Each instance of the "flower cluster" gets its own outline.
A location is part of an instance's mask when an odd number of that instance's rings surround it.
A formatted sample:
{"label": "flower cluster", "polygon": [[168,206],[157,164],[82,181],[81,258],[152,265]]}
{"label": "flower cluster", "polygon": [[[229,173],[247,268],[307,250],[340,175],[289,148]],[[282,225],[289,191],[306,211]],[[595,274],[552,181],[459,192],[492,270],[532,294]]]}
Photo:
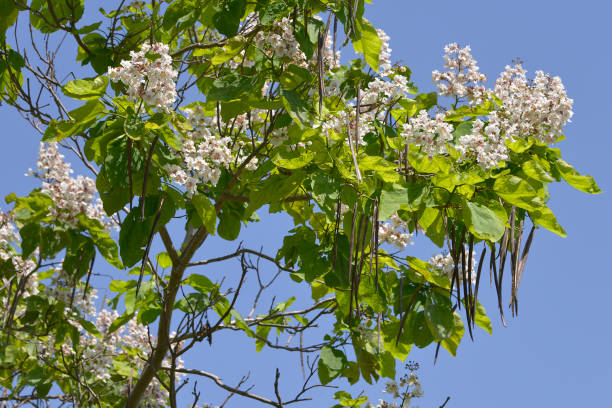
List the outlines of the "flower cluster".
{"label": "flower cluster", "polygon": [[411,144],[416,146],[420,146],[422,151],[430,158],[437,154],[446,153],[446,143],[453,139],[452,133],[453,127],[448,123],[444,122],[445,114],[441,113],[437,114],[436,118],[432,118],[425,110],[421,110],[416,117],[409,118],[408,123],[404,124],[403,129],[401,134],[405,139],[406,144]]}
{"label": "flower cluster", "polygon": [[560,77],[552,77],[542,71],[536,71],[534,80],[530,81],[526,78],[526,72],[519,63],[513,67],[507,66],[496,81],[494,93],[503,102],[499,114],[499,128],[508,138],[532,136],[540,143],[551,143],[562,133],[563,126],[569,121],[573,114],[572,108],[573,100],[567,97],[565,89]]}
{"label": "flower cluster", "polygon": [[69,276],[60,266],[55,269],[51,278],[45,285],[43,292],[45,296],[53,299],[60,300],[72,310],[79,311],[85,315],[92,316],[96,316],[96,310],[94,301],[97,297],[95,288],[86,294],[83,287],[80,284],[73,288],[74,277]]}
{"label": "flower cluster", "polygon": [[15,227],[10,213],[6,212],[0,211],[0,260],[5,261],[12,257],[13,248],[12,244],[18,240],[18,236],[15,230]]}
{"label": "flower cluster", "polygon": [[371,105],[378,104],[387,105],[393,102],[395,98],[405,96],[409,89],[407,82],[407,78],[403,75],[395,75],[391,80],[387,81],[377,78],[370,82],[367,89],[363,92],[361,102],[362,105]]}
{"label": "flower cluster", "polygon": [[281,59],[286,58],[298,65],[303,67],[307,67],[307,60],[306,56],[300,49],[299,44],[294,36],[292,19],[285,17],[282,20],[274,22],[270,31],[266,32],[260,31],[255,35],[254,39],[256,46],[264,52],[267,56]]}
{"label": "flower cluster", "polygon": [[37,167],[39,172],[34,174],[43,180],[42,191],[50,196],[55,205],[49,209],[52,217],[72,226],[76,226],[78,215],[83,214],[89,218],[98,220],[107,228],[113,225],[103,210],[101,199],[95,198],[96,190],[95,182],[91,178],[80,176],[76,178],[70,177],[73,171],[69,163],[64,161],[64,157],[59,151],[56,143],[45,144],[41,142]]}
{"label": "flower cluster", "polygon": [[[46,343],[39,344],[39,351],[41,359],[49,359],[61,352],[65,357],[78,354],[81,367],[93,376],[93,380],[108,384],[111,380],[111,375],[114,370],[114,364],[117,359],[128,361],[134,371],[135,376],[144,368],[146,361],[140,358],[134,358],[134,351],[145,354],[150,353],[151,346],[155,344],[155,339],[150,336],[147,327],[138,323],[133,319],[120,329],[110,332],[111,325],[120,315],[115,311],[110,311],[103,308],[97,313],[93,302],[96,297],[96,290],[91,290],[86,293],[82,282],[72,289],[72,280],[59,268],[55,272],[50,283],[45,287],[44,294],[49,297],[62,301],[67,305],[65,311],[67,321],[78,329],[81,334],[77,345],[64,342],[57,351],[55,341],[52,335]],[[161,408],[167,406],[168,392],[156,378],[148,386],[141,406],[149,408]],[[80,316],[91,320],[101,336],[94,336],[84,329],[77,319]],[[121,393],[125,395],[128,391],[129,384],[121,384]],[[177,359],[177,368],[182,368],[183,360]],[[169,361],[164,361],[163,365],[169,368]]]}
{"label": "flower cluster", "polygon": [[461,49],[455,42],[446,46],[444,58],[447,71],[441,72],[436,70],[432,72],[432,79],[442,96],[454,96],[458,98],[467,97],[470,104],[479,104],[483,102],[487,95],[487,91],[483,83],[486,82],[486,75],[479,72],[476,60],[471,56],[471,48],[467,46]]}
{"label": "flower cluster", "polygon": [[489,122],[485,128],[485,123],[479,119],[474,120],[471,133],[458,137],[458,143],[454,146],[462,153],[461,162],[467,158],[474,159],[479,166],[484,169],[496,167],[500,162],[508,159],[508,150],[505,142],[506,138],[501,133],[498,113],[494,111],[489,114]]}
{"label": "flower cluster", "polygon": [[[448,276],[448,278],[452,280],[455,264],[451,255],[451,254],[444,255],[442,254],[438,254],[430,257],[429,263],[432,267],[441,271]],[[476,280],[475,266],[476,268],[476,262],[475,254],[472,254],[471,271],[467,272],[471,274],[471,278],[473,284]],[[461,270],[462,269],[460,260],[458,266],[459,271],[458,276],[458,283],[462,283],[463,281]]]}
{"label": "flower cluster", "polygon": [[[521,65],[507,66],[496,81],[494,90],[487,90],[483,84],[487,77],[479,72],[469,46],[460,49],[454,42],[445,47],[445,72],[433,71],[432,77],[441,95],[467,98],[470,104],[481,104],[492,94],[501,102],[501,106],[489,113],[488,122],[476,118],[472,124],[472,131],[454,140],[454,147],[461,152],[460,161],[473,160],[483,169],[493,168],[510,157],[505,141],[513,142],[517,138],[526,138],[530,136],[540,143],[549,143],[555,141],[573,114],[572,110],[573,100],[567,97],[563,83],[559,77],[554,77],[537,70],[533,80],[527,79],[526,72]],[[430,157],[434,154],[446,153],[445,142],[452,140],[448,137],[439,137],[426,113],[421,111],[417,117],[412,119],[404,126],[408,142],[420,146]],[[447,130],[453,131],[449,124]]]}
{"label": "flower cluster", "polygon": [[[37,266],[36,262],[31,259],[22,259],[22,257],[16,254],[14,244],[18,243],[20,237],[17,233],[10,213],[0,211],[0,262],[11,260],[12,265],[15,270],[17,279],[26,278],[24,289],[21,295],[23,298],[38,294],[38,282],[36,274],[33,274]],[[7,288],[11,283],[10,278],[2,277],[2,286]],[[2,298],[0,301],[2,305],[6,305],[6,299]],[[38,249],[33,252],[34,257],[38,257]],[[19,310],[16,315],[19,315]]]}
{"label": "flower cluster", "polygon": [[[248,157],[242,153],[244,143],[236,143],[232,150],[232,137],[218,137],[215,128],[219,126],[226,126],[222,123],[217,123],[216,115],[212,120],[208,119],[201,107],[198,105],[192,109],[186,109],[188,120],[193,129],[187,133],[187,137],[183,142],[180,159],[181,165],[172,164],[167,166],[169,177],[172,181],[186,188],[188,195],[193,195],[197,190],[197,186],[199,182],[216,185],[223,169],[229,169],[232,163],[243,163]],[[248,115],[244,114],[233,119],[233,129],[239,133],[246,125]],[[258,161],[254,156],[244,167],[249,170],[256,169]]]}
{"label": "flower cluster", "polygon": [[[388,109],[401,97],[405,97],[410,90],[406,76],[400,74],[392,75],[395,73],[390,62],[391,50],[388,43],[389,37],[385,32],[379,29],[377,33],[382,42],[381,52],[379,59],[379,71],[381,76],[369,82],[367,87],[361,91],[359,101],[361,108],[359,114],[359,126],[356,125],[356,103],[352,101],[346,104],[346,108],[329,117],[320,125],[324,134],[329,137],[334,133],[338,135],[343,133],[347,135],[347,140],[354,141],[356,145],[364,145],[364,136],[375,130],[374,121],[384,121]],[[339,91],[337,82],[332,79],[326,89],[328,94]],[[330,52],[329,47],[325,47]]]}
{"label": "flower cluster", "polygon": [[397,249],[401,250],[405,249],[408,244],[413,244],[412,238],[412,234],[406,232],[408,229],[408,223],[402,220],[397,214],[393,214],[389,222],[379,224],[378,236],[380,243],[388,243],[394,245]]}
{"label": "flower cluster", "polygon": [[333,50],[333,43],[331,34],[328,32],[325,38],[322,58],[323,66],[327,69],[332,69],[340,67],[340,63],[341,53],[339,50]]}
{"label": "flower cluster", "polygon": [[364,136],[369,133],[375,130],[373,123],[375,111],[361,112],[358,125],[357,127],[356,112],[356,107],[352,104],[348,104],[346,109],[340,111],[334,116],[330,116],[327,120],[322,123],[321,128],[324,134],[329,137],[334,133],[339,135],[344,133],[346,134],[347,144],[349,139],[357,145],[365,145]]}
{"label": "flower cluster", "polygon": [[381,29],[376,29],[377,33],[382,42],[381,46],[381,50],[379,56],[379,67],[380,75],[385,76],[389,76],[392,72],[392,66],[390,61],[392,48],[390,48],[389,43],[390,37]]}
{"label": "flower cluster", "polygon": [[[275,21],[272,26],[267,32],[259,31],[254,38],[255,45],[269,57],[273,58],[286,59],[292,63],[302,67],[307,68],[309,64],[316,64],[318,59],[317,50],[309,61],[304,53],[300,48],[299,44],[295,37],[293,19],[285,17],[279,21]],[[323,43],[322,64],[325,70],[329,70],[340,66],[340,51],[334,51],[331,34],[327,33]],[[251,21],[258,22],[258,18]]]}
{"label": "flower cluster", "polygon": [[110,80],[114,82],[121,82],[128,87],[128,96],[135,101],[140,97],[146,103],[166,112],[170,111],[169,106],[176,101],[176,80],[178,73],[172,66],[172,59],[169,54],[169,47],[161,43],[151,43],[145,42],[139,52],[130,51],[131,60],[123,60],[118,68],[109,68],[108,73]]}
{"label": "flower cluster", "polygon": [[365,408],[410,408],[410,403],[413,398],[419,398],[424,395],[423,388],[415,371],[418,369],[418,363],[409,362],[406,366],[410,368],[410,372],[403,375],[400,379],[399,383],[395,381],[386,382],[383,392],[389,394],[392,398],[401,400],[401,403],[389,402],[382,400],[375,406],[371,404],[367,403]]}
{"label": "flower cluster", "polygon": [[140,9],[144,8],[144,7],[146,3],[142,0],[133,0],[128,4],[123,7],[123,11],[129,11],[132,9],[140,10]]}

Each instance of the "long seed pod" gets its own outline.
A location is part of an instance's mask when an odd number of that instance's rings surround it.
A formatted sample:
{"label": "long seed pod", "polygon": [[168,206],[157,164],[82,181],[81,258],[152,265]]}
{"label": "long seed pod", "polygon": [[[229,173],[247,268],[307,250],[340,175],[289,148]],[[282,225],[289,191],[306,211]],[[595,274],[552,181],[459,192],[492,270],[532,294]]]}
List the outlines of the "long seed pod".
{"label": "long seed pod", "polygon": [[[369,274],[371,280],[373,269],[373,262],[375,242],[376,241],[375,237],[375,233],[376,221],[378,209],[378,200],[376,199],[374,203],[374,208],[371,225],[370,249],[369,260]],[[376,290],[378,283],[376,279]]]}
{"label": "long seed pod", "polygon": [[453,268],[453,275],[451,281],[451,291],[452,293],[453,283],[456,284],[457,290],[457,304],[460,311],[461,309],[461,291],[459,281],[459,274],[458,265],[459,261],[458,248],[457,244],[455,240],[455,234],[454,227],[451,227],[450,230],[451,237],[450,241],[451,245],[451,248],[449,248],[454,265]]}
{"label": "long seed pod", "polygon": [[[507,252],[508,245],[510,233],[510,229],[506,229],[500,245],[499,262],[499,269],[498,282],[499,286],[498,297],[498,301],[500,302],[502,301],[502,297],[503,277]],[[510,225],[512,225],[513,219],[513,214],[511,214],[510,221]]]}
{"label": "long seed pod", "polygon": [[379,263],[379,211],[378,202],[375,209],[375,225],[374,223],[375,231],[375,240],[374,244],[375,248],[375,267],[376,271],[375,274],[376,288],[378,291],[378,287],[379,281],[378,283]]}
{"label": "long seed pod", "polygon": [[512,307],[514,296],[515,259],[516,247],[515,235],[516,213],[516,208],[512,205],[511,212],[511,217],[512,221],[510,224],[510,255],[511,277],[510,298],[510,302],[511,310],[514,317],[514,311]]}
{"label": "long seed pod", "polygon": [[139,203],[141,214],[141,221],[144,221],[145,210],[144,199],[146,195],[146,191],[149,172],[153,154],[156,145],[159,139],[159,135],[156,135],[154,138],[149,151],[146,164],[143,182],[142,193],[139,199]]}
{"label": "long seed pod", "polygon": [[349,259],[348,272],[348,276],[349,284],[351,289],[349,307],[349,318],[352,314],[353,305],[352,304],[354,295],[353,292],[352,272],[353,268],[353,258],[355,242],[355,227],[356,217],[358,206],[355,202],[353,209],[353,213],[351,227],[350,236]]}
{"label": "long seed pod", "polygon": [[473,318],[471,315],[470,298],[468,290],[468,286],[472,284],[467,282],[466,259],[465,246],[463,242],[461,244],[461,268],[462,274],[465,308],[468,331],[471,339],[473,340],[473,331],[472,333]]}
{"label": "long seed pod", "polygon": [[407,306],[406,310],[402,315],[401,294],[401,289],[402,285],[401,284],[402,280],[400,277],[400,325],[398,330],[398,334],[396,340],[396,346],[399,342],[407,317],[410,312],[415,300],[423,285],[424,284],[419,284],[411,298]]}
{"label": "long seed pod", "polygon": [[520,283],[526,262],[535,232],[535,225],[533,225],[531,230],[528,236],[519,265],[519,268],[517,280],[517,289],[520,284]]}
{"label": "long seed pod", "polygon": [[338,19],[337,17],[334,13],[333,37],[333,52],[334,66],[337,62],[336,54],[337,46],[337,37]]}
{"label": "long seed pod", "polygon": [[319,117],[321,117],[322,111],[323,99],[325,95],[324,73],[323,58],[323,52],[325,39],[328,34],[330,26],[332,14],[330,12],[326,25],[325,31],[324,33],[320,31],[318,35],[317,63],[317,67],[319,86]]}
{"label": "long seed pod", "polygon": [[84,292],[83,293],[83,300],[86,300],[87,294],[87,292],[89,285],[90,280],[93,270],[94,263],[95,259],[96,253],[94,250],[93,255],[90,264],[90,266],[87,275]]}
{"label": "long seed pod", "polygon": [[336,203],[336,207],[334,231],[334,245],[332,257],[332,272],[335,271],[337,256],[338,239],[339,229],[341,214],[341,208],[342,204],[341,197],[341,187],[338,192],[338,198]]}
{"label": "long seed pod", "polygon": [[353,275],[351,279],[352,285],[352,292],[354,297],[355,303],[355,308],[357,315],[359,312],[359,296],[358,292],[359,286],[360,269],[362,265],[363,255],[363,249],[360,253],[360,247],[363,248],[363,244],[365,240],[365,234],[363,234],[365,219],[365,215],[361,213],[359,221],[357,236],[357,240],[355,244],[354,259],[355,260],[351,259],[351,262],[354,262]]}
{"label": "long seed pod", "polygon": [[129,188],[129,194],[130,198],[129,205],[130,211],[132,210],[133,190],[132,164],[132,142],[130,137],[126,135],[127,141],[126,140],[127,153],[126,151],[127,157],[128,176]]}
{"label": "long seed pod", "polygon": [[474,292],[474,296],[472,304],[472,316],[475,316],[477,301],[478,303],[478,296],[479,284],[483,265],[486,253],[487,248],[486,245],[483,245],[483,251],[482,251],[478,265],[475,287]]}
{"label": "long seed pod", "polygon": [[[472,263],[473,257],[473,252],[474,238],[470,233],[469,242],[469,249],[467,263],[467,274],[468,302],[470,313],[473,309],[473,303],[474,299],[473,299],[472,276],[472,270],[474,266]],[[475,314],[471,313],[472,319],[474,322],[474,315]]]}
{"label": "long seed pod", "polygon": [[363,220],[363,234],[361,240],[361,253],[359,263],[359,267],[356,271],[356,300],[355,298],[357,308],[359,312],[359,300],[358,302],[359,289],[363,268],[366,255],[366,243],[369,241],[365,238],[367,237],[368,225],[369,224],[368,219],[370,217],[362,216]]}
{"label": "long seed pod", "polygon": [[506,325],[503,312],[502,299],[501,283],[498,279],[497,271],[496,256],[495,243],[491,250],[490,266],[494,279],[496,291],[498,302],[498,306],[502,323],[505,327]]}

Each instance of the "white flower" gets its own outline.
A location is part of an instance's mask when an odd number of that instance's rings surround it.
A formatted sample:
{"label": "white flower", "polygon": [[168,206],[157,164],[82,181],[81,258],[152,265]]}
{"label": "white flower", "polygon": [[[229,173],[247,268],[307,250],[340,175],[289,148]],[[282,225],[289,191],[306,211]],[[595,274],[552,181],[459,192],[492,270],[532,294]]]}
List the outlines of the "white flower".
{"label": "white flower", "polygon": [[77,216],[81,214],[99,221],[107,228],[113,227],[114,223],[103,210],[101,199],[95,197],[97,191],[94,180],[88,177],[78,176],[77,178],[71,177],[72,170],[70,164],[63,160],[64,156],[59,151],[56,143],[45,144],[41,142],[37,166],[38,170],[37,176],[43,180],[43,186],[42,191],[50,196],[55,205],[49,209],[53,217],[72,226],[76,226]]}
{"label": "white flower", "polygon": [[139,52],[130,51],[131,60],[122,60],[120,66],[115,68],[109,68],[108,74],[111,81],[124,83],[128,88],[128,96],[134,101],[140,98],[146,103],[166,112],[170,111],[169,106],[176,101],[176,80],[178,73],[172,66],[172,59],[169,54],[169,47],[161,43],[151,43],[144,43]]}
{"label": "white flower", "polygon": [[555,140],[557,136],[561,134],[563,126],[570,121],[573,114],[572,108],[573,100],[567,97],[563,83],[559,77],[553,77],[541,71],[536,71],[536,77],[530,82],[526,77],[526,72],[519,63],[512,67],[507,65],[505,70],[495,82],[495,94],[502,102],[502,106],[498,113],[499,118],[498,125],[501,132],[508,138],[533,136],[536,140],[542,143],[549,143]]}
{"label": "white flower", "polygon": [[[451,254],[444,255],[442,254],[438,254],[430,257],[429,264],[433,267],[441,271],[448,276],[451,281],[453,277],[455,264],[451,255]],[[474,252],[472,255],[471,270],[465,272],[468,277],[471,272],[471,280],[474,284],[476,280],[476,274],[475,270],[477,261]],[[458,265],[458,283],[463,283],[461,260]],[[467,264],[466,267],[467,270]]]}
{"label": "white flower", "polygon": [[432,81],[436,84],[441,96],[467,97],[470,104],[480,104],[486,99],[487,93],[483,83],[486,82],[486,75],[479,72],[476,60],[471,56],[471,48],[467,46],[461,49],[455,42],[446,46],[444,58],[447,71],[441,72],[436,70],[432,72]]}
{"label": "white flower", "polygon": [[393,214],[389,222],[379,224],[378,238],[381,243],[388,243],[394,245],[397,249],[401,250],[405,249],[408,244],[413,244],[412,238],[412,234],[405,231],[408,229],[408,223],[402,220],[397,214]]}
{"label": "white flower", "polygon": [[430,116],[425,110],[421,110],[417,116],[409,119],[408,123],[404,124],[402,133],[401,134],[405,139],[406,144],[411,144],[416,146],[420,146],[422,151],[430,158],[437,154],[441,154],[447,152],[446,143],[452,140],[452,133],[453,129],[452,125],[444,122],[444,118],[445,114],[437,114],[435,119]]}

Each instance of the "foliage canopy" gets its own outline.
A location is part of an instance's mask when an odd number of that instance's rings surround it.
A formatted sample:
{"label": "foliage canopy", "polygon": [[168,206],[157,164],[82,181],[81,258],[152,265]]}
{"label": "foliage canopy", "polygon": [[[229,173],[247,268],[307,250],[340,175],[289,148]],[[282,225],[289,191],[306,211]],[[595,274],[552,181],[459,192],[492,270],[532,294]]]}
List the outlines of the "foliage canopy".
{"label": "foliage canopy", "polygon": [[[186,375],[206,377],[231,394],[276,407],[298,404],[314,387],[396,377],[396,360],[405,361],[412,346],[438,345],[454,356],[466,330],[471,337],[475,324],[491,333],[491,323],[478,299],[482,270],[491,269],[503,319],[502,282],[509,279],[511,312],[518,311],[517,291],[536,229],[544,228],[565,237],[565,232],[547,205],[549,183],[563,181],[591,195],[601,192],[591,177],[579,174],[552,144],[564,138],[560,130],[571,115],[571,104],[559,79],[539,72],[529,81],[520,65],[505,70],[493,89],[487,89],[468,48],[447,47],[446,73],[433,72],[439,93],[419,93],[406,66],[391,65],[387,37],[364,17],[364,1],[313,0],[196,0],[116,2],[116,8],[85,13],[85,0],[0,0],[0,98],[23,113],[43,137],[37,175],[43,186],[24,197],[6,196],[13,209],[0,217],[0,297],[3,307],[0,331],[0,385],[7,391],[1,399],[16,402],[58,400],[69,405],[102,407],[175,406]],[[308,355],[304,387],[296,396],[280,396],[277,370],[274,396],[264,396],[224,383],[217,375],[184,365],[182,355],[211,341],[215,332],[234,330],[251,338],[257,352],[267,347]],[[246,224],[260,221],[256,211],[289,213],[294,224],[275,255],[243,247],[214,259],[198,260],[198,251],[213,239],[236,240]],[[312,305],[295,310],[292,296],[263,309],[257,299],[272,284],[260,276],[259,260],[311,287]],[[102,258],[116,270],[108,289],[116,295],[96,311],[90,280]],[[69,80],[60,77],[53,50],[65,38],[74,44],[83,75]],[[408,255],[405,246],[417,231],[445,251],[428,261]],[[233,289],[215,279],[207,268],[240,259]],[[73,178],[58,148],[71,149],[95,178]],[[247,276],[258,285],[250,314],[236,305]],[[300,338],[318,324],[322,325],[311,344],[279,344],[273,337]],[[339,390],[336,406],[364,406],[368,401]],[[350,43],[360,57],[343,66],[338,49]],[[21,20],[33,30],[31,48],[20,48]]]}

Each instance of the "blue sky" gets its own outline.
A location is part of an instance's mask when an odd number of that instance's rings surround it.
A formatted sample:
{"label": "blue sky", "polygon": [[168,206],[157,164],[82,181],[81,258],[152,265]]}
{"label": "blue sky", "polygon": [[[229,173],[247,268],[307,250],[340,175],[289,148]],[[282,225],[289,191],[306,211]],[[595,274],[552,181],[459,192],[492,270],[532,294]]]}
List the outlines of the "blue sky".
{"label": "blue sky", "polygon": [[[612,3],[601,1],[566,2],[549,0],[500,2],[467,0],[461,1],[424,1],[378,0],[366,8],[366,16],[391,36],[392,61],[402,61],[412,69],[413,79],[422,91],[432,91],[431,71],[442,67],[443,46],[451,41],[470,46],[482,72],[488,73],[490,84],[512,59],[521,58],[529,73],[539,69],[562,77],[569,96],[574,99],[574,117],[566,129],[566,140],[559,144],[565,159],[580,171],[594,176],[604,193],[598,196],[588,196],[564,184],[552,185],[550,206],[569,235],[564,239],[544,230],[537,231],[519,293],[519,317],[507,319],[510,327],[502,328],[497,315],[493,290],[482,290],[482,300],[493,321],[493,336],[477,329],[474,343],[465,337],[455,359],[442,350],[437,365],[433,365],[434,348],[415,350],[408,358],[422,363],[419,372],[426,395],[416,403],[422,407],[437,407],[450,395],[449,408],[528,407],[603,407],[611,404],[608,390],[612,380],[610,289],[612,285],[612,268],[605,258],[610,245],[607,233],[612,230],[610,189],[611,183],[612,143],[605,119],[610,117],[612,82],[608,77],[612,61],[609,43],[612,32],[609,25]],[[264,351],[255,357],[253,342],[235,342],[228,336],[218,336],[211,349],[207,345],[188,362],[219,374],[231,384],[248,371],[263,394],[273,395],[272,382],[275,368],[297,371],[298,358]],[[25,194],[36,185],[35,180],[23,176],[29,167],[35,167],[39,137],[19,115],[2,105],[0,109],[4,147],[0,152],[1,196],[13,192]],[[263,246],[267,253],[275,253],[287,225],[284,217],[269,217],[262,213],[262,221],[250,227],[240,238],[253,247]],[[239,241],[213,244],[202,252],[202,258],[232,251]],[[279,301],[294,293],[304,295],[304,287],[285,280],[279,284]],[[427,258],[433,253],[432,247],[418,240],[410,249],[415,255]],[[281,386],[288,391],[301,376],[293,377],[281,376]],[[319,400],[302,406],[331,406],[323,391]],[[214,400],[219,394],[204,387],[202,400]],[[252,406],[249,402],[235,398],[227,407]],[[384,387],[383,383],[365,390],[370,395]],[[214,386],[205,380],[198,380],[199,385]],[[213,270],[220,275],[228,271]]]}

